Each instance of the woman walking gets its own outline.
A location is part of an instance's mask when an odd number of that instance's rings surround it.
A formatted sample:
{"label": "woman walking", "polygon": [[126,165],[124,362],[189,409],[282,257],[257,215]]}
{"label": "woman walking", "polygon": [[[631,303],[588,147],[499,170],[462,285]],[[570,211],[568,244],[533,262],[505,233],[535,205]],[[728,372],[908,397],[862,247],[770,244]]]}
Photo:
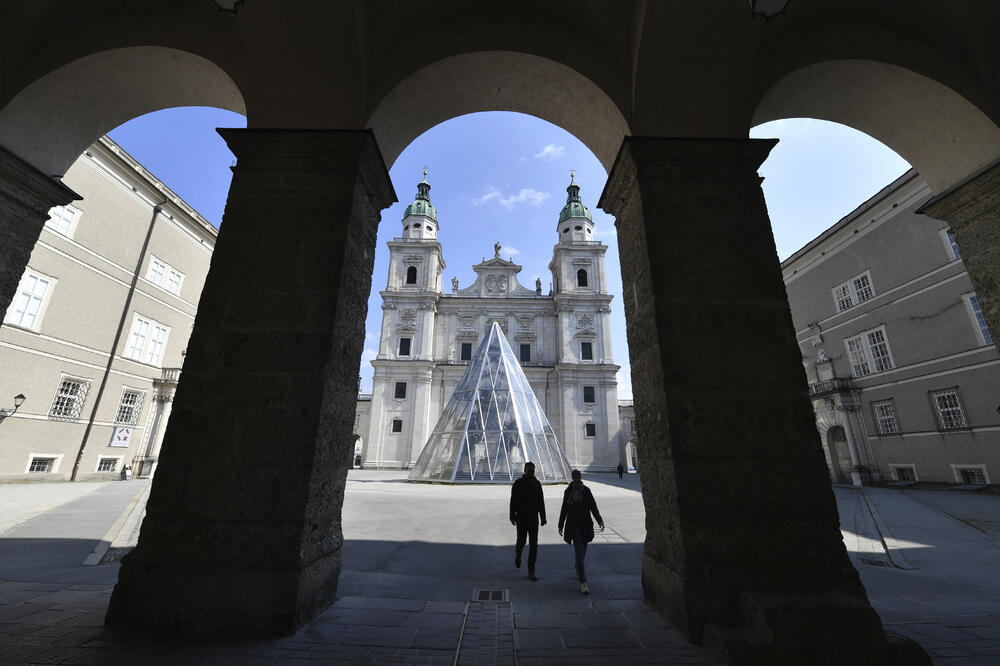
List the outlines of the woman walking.
{"label": "woman walking", "polygon": [[566,542],[573,545],[575,554],[576,570],[582,594],[590,594],[585,573],[584,562],[587,545],[594,537],[592,514],[602,531],[604,527],[604,523],[590,489],[583,484],[580,470],[573,470],[571,474],[572,481],[565,490],[557,529]]}

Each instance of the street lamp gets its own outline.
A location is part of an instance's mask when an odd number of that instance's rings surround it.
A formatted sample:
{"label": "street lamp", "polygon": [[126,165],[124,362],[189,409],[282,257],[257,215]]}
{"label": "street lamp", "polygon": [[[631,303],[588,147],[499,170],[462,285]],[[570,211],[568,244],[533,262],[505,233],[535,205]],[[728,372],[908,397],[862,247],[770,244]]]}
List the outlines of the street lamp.
{"label": "street lamp", "polygon": [[0,409],[0,424],[8,417],[13,415],[26,400],[25,394],[19,394],[14,397],[14,406],[12,410]]}

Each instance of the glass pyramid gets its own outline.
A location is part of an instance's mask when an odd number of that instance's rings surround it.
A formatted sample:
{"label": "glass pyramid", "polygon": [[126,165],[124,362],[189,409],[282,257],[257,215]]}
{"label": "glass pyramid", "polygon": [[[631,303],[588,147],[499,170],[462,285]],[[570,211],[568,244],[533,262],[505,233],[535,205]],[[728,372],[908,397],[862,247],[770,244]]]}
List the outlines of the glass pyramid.
{"label": "glass pyramid", "polygon": [[530,461],[536,464],[535,476],[543,483],[570,482],[570,468],[554,433],[499,325],[494,322],[486,338],[482,341],[409,475],[409,480],[451,483],[511,483],[522,475],[524,463]]}

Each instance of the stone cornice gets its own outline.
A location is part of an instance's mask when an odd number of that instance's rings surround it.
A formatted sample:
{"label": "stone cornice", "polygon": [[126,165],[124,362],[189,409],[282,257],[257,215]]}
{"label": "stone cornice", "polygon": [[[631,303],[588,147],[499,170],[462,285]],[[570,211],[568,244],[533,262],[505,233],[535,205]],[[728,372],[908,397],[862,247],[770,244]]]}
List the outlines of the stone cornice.
{"label": "stone cornice", "polygon": [[0,190],[0,209],[8,215],[25,216],[37,219],[39,229],[47,217],[48,210],[54,206],[67,204],[83,198],[59,181],[51,178],[2,148],[0,148],[0,180],[4,185]]}

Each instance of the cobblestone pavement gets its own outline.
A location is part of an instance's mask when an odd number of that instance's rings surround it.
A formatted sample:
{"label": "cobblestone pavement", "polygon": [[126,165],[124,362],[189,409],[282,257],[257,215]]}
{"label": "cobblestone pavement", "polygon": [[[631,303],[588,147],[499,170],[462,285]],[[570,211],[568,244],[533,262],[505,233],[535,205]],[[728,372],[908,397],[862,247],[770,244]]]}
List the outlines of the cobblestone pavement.
{"label": "cobblestone pavement", "polygon": [[[292,636],[272,639],[229,639],[185,637],[103,627],[103,617],[117,573],[117,560],[90,567],[81,563],[103,544],[114,543],[113,551],[127,551],[143,509],[135,500],[141,485],[110,482],[0,534],[0,664],[141,664],[398,663],[425,664],[527,664],[717,664],[704,650],[691,645],[642,601],[639,575],[644,519],[637,478],[588,478],[609,528],[587,552],[591,595],[584,598],[572,576],[572,552],[554,532],[562,486],[545,487],[550,523],[541,529],[537,583],[513,567],[513,530],[506,519],[507,488],[458,488],[405,484],[402,473],[357,471],[350,475],[344,512],[345,548],[339,600],[325,613]],[[993,519],[1000,515],[1000,498],[958,492],[836,488],[846,545],[886,628],[914,638],[929,651],[936,665],[1000,664],[1000,577]],[[507,591],[506,600],[482,603],[472,596],[476,589]]]}

